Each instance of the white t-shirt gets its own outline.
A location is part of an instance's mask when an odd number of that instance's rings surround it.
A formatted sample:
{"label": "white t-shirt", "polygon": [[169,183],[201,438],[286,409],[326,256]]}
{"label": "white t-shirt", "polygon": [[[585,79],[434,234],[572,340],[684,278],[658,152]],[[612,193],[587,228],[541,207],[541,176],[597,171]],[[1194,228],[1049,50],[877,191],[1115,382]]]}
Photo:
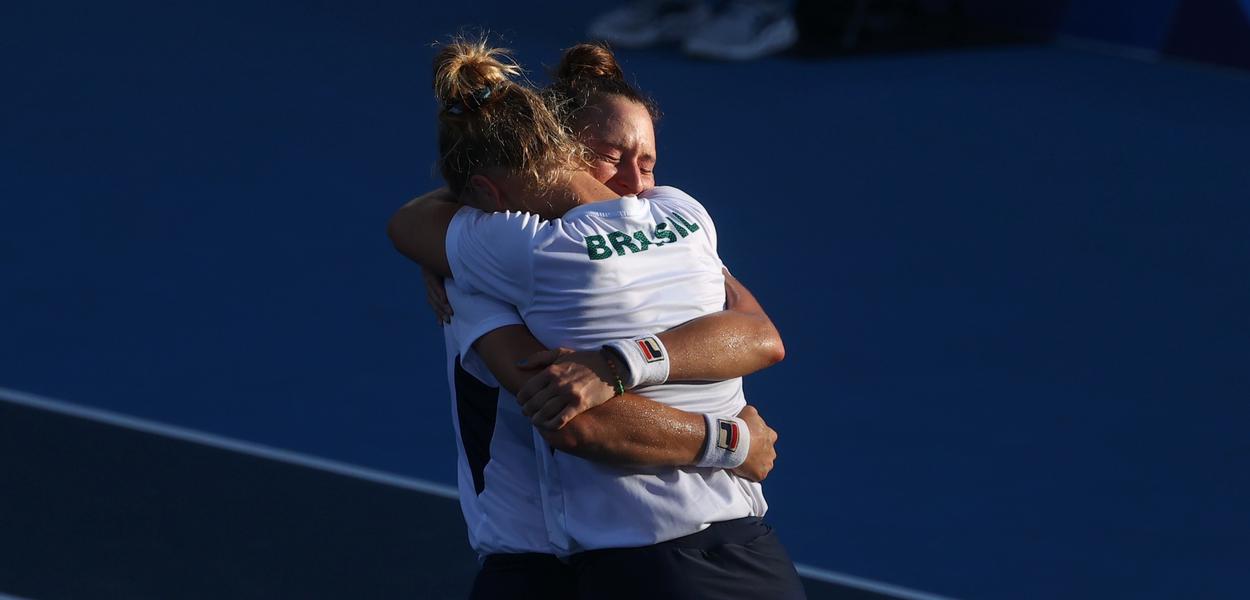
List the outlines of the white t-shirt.
{"label": "white t-shirt", "polygon": [[[676,188],[658,187],[642,195],[579,206],[549,222],[529,213],[485,213],[467,207],[460,210],[449,225],[446,246],[452,273],[464,291],[487,294],[515,305],[530,330],[546,347],[596,348],[611,340],[659,333],[697,317],[723,309],[724,281],[713,222],[701,204]],[[544,508],[552,543],[559,555],[599,548],[647,545],[698,532],[712,523],[766,512],[761,487],[723,470],[693,468],[625,469],[599,464],[547,449],[538,451]],[[745,405],[740,379],[704,384],[668,384],[636,390],[645,396],[689,412],[734,415]],[[536,433],[536,447],[546,448]]]}
{"label": "white t-shirt", "polygon": [[538,467],[531,423],[521,412],[515,397],[498,383],[472,346],[478,338],[500,327],[523,323],[514,307],[484,295],[464,293],[453,279],[447,279],[445,288],[455,313],[444,331],[448,364],[447,371],[452,403],[452,416],[457,439],[459,497],[471,547],[480,555],[527,552],[552,553],[541,503]]}

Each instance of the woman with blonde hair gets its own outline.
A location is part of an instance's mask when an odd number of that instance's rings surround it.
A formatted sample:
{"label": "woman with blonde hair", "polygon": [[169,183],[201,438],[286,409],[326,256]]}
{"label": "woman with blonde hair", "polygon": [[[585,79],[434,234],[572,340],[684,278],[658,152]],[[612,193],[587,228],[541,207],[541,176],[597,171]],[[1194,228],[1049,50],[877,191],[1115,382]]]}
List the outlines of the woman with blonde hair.
{"label": "woman with blonde hair", "polygon": [[[595,371],[619,393],[628,386],[668,406],[703,416],[703,444],[691,468],[614,466],[561,452],[539,451],[539,476],[545,524],[554,552],[568,558],[576,573],[578,595],[586,597],[803,597],[797,574],[772,530],[760,519],[766,508],[759,484],[733,473],[751,429],[736,414],[745,407],[738,371],[722,381],[695,385],[670,383],[676,365],[659,334],[691,320],[718,312],[727,300],[713,222],[698,202],[674,188],[655,188],[644,193],[622,195],[590,174],[596,157],[577,141],[539,93],[513,80],[518,70],[502,53],[477,41],[444,45],[436,61],[435,89],[442,106],[439,117],[440,167],[450,190],[410,202],[393,218],[390,233],[399,251],[440,274],[453,276],[464,292],[489,295],[515,306],[531,332],[547,347],[575,347],[600,357]],[[541,415],[552,400],[564,416],[568,407],[540,376],[532,397]],[[574,406],[574,416],[591,406]]]}

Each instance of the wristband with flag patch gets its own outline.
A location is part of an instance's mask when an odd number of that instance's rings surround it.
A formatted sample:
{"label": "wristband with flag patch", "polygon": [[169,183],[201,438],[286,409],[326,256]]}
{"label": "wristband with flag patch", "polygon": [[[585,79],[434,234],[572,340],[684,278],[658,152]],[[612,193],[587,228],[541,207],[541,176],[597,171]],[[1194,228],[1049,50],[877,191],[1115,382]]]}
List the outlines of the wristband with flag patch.
{"label": "wristband with flag patch", "polygon": [[622,374],[626,387],[632,389],[643,386],[663,384],[667,381],[669,374],[669,362],[666,348],[656,335],[632,339],[618,340],[608,343],[604,347],[612,350],[620,357],[628,372]]}
{"label": "wristband with flag patch", "polygon": [[737,468],[745,463],[750,447],[750,432],[744,420],[734,417],[722,417],[704,413],[707,432],[704,442],[704,450],[696,466],[727,469]]}

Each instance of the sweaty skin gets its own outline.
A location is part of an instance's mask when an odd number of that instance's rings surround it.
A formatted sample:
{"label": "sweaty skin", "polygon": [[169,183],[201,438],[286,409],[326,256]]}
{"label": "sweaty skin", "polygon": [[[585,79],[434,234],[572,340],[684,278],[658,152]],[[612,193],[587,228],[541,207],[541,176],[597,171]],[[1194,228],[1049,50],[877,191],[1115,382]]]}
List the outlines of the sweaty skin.
{"label": "sweaty skin", "polygon": [[[632,393],[626,393],[575,417],[560,429],[539,428],[544,438],[552,447],[592,461],[628,466],[683,466],[695,464],[700,456],[707,433],[703,415],[683,411]],[[501,384],[515,394],[534,372],[516,364],[519,360],[546,351],[524,326],[514,325],[495,329],[475,342],[474,347]],[[753,481],[762,481],[772,469],[776,458],[775,445],[777,434],[763,420],[753,406],[747,406],[737,415],[746,422],[751,434],[751,442],[746,462],[731,472]]]}
{"label": "sweaty skin", "polygon": [[[669,381],[720,381],[747,375],[777,363],[785,357],[779,335],[760,305],[745,287],[725,271],[727,301],[725,310],[696,319],[657,335],[669,352]],[[614,377],[602,354],[596,350],[565,354],[559,362],[535,374],[516,394],[525,414],[533,418],[534,425],[557,430],[578,414],[602,404],[614,395]]]}

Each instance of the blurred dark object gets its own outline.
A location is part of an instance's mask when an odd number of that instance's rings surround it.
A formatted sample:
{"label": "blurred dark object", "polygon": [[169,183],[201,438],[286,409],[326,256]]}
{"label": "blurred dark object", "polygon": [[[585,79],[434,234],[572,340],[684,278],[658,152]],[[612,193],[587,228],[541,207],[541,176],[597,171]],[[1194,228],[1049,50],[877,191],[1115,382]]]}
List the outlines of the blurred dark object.
{"label": "blurred dark object", "polygon": [[590,39],[605,41],[621,48],[642,48],[665,44],[679,44],[686,54],[706,59],[743,61],[756,59],[787,50],[793,46],[798,36],[788,0],[633,0],[619,5],[593,19],[587,28]]}
{"label": "blurred dark object", "polygon": [[1250,2],[1234,0],[1190,0],[1181,4],[1173,19],[1170,33],[1164,47],[1165,52],[1181,57],[1245,68],[1250,68]]}
{"label": "blurred dark object", "polygon": [[1048,33],[999,26],[970,18],[964,0],[798,0],[793,10],[799,33],[799,41],[795,49],[796,54],[811,56],[827,56],[870,52],[915,50],[976,44],[1021,41],[1043,41],[1049,37]]}

